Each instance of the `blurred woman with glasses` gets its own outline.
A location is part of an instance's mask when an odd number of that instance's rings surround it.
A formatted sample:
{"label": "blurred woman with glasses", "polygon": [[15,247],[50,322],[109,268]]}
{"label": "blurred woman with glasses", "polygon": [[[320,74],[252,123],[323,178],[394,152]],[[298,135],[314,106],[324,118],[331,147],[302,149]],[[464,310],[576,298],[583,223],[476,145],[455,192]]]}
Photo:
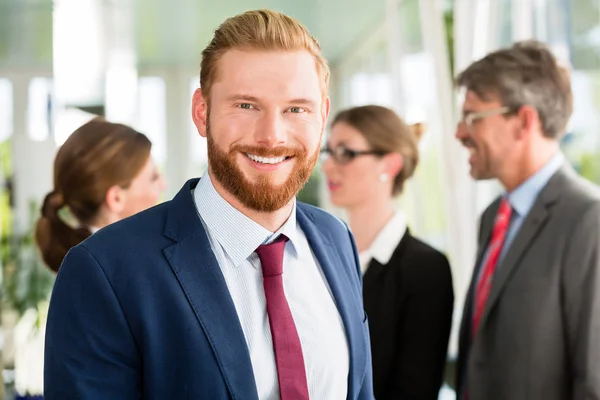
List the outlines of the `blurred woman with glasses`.
{"label": "blurred woman with glasses", "polygon": [[405,216],[397,207],[395,197],[401,194],[405,183],[413,174],[418,162],[418,141],[422,132],[419,126],[408,127],[392,110],[379,106],[362,106],[343,111],[334,118],[326,148],[321,151],[324,158],[323,169],[327,178],[331,202],[347,211],[350,227],[355,237],[363,275],[363,289],[364,305],[369,321],[373,362],[374,390],[376,399],[436,399],[441,386],[451,325],[454,299],[450,266],[444,255],[411,235]]}

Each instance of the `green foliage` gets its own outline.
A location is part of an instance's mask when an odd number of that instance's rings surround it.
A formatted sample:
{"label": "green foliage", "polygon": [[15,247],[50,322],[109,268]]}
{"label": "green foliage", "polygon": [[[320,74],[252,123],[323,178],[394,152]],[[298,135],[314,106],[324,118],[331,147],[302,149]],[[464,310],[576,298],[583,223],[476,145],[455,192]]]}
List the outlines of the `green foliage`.
{"label": "green foliage", "polygon": [[31,12],[32,14],[31,18],[35,21],[33,26],[35,31],[32,36],[32,45],[35,57],[43,64],[41,65],[47,64],[51,65],[53,57],[53,17],[52,12],[49,12],[44,6],[36,10]]}
{"label": "green foliage", "polygon": [[[3,306],[16,310],[20,316],[29,308],[37,308],[40,303],[47,300],[52,289],[55,275],[43,264],[33,238],[34,227],[33,225],[23,234],[3,234],[1,239],[2,251],[2,298]],[[36,215],[39,205],[32,201],[30,208],[32,215]]]}
{"label": "green foliage", "polygon": [[574,0],[568,2],[568,7],[570,8],[571,20],[571,24],[570,28],[575,36],[586,35],[591,30],[599,25],[600,19],[600,3],[596,0],[580,0],[572,1]]}
{"label": "green foliage", "polygon": [[597,71],[600,67],[600,49],[596,40],[591,40],[591,36],[598,36],[592,33],[600,29],[600,3],[596,0],[578,0],[568,2],[570,18],[565,28],[571,31],[567,33],[571,45],[572,61],[574,68],[581,70],[590,70]]}
{"label": "green foliage", "polygon": [[[599,133],[597,125],[593,125],[593,120],[588,124],[585,120],[579,119],[579,125],[562,140],[561,149],[576,170],[580,174],[585,178],[597,184],[600,184],[600,147],[595,139]],[[578,74],[584,74],[586,79],[585,82],[588,93],[591,97],[592,107],[597,110],[600,109],[600,72],[597,67],[596,71],[588,70],[583,72],[578,68]]]}
{"label": "green foliage", "polygon": [[320,189],[321,179],[322,173],[316,167],[313,172],[308,181],[303,188],[297,195],[297,200],[318,207],[320,206]]}
{"label": "green foliage", "polygon": [[405,0],[400,2],[401,13],[399,13],[400,19],[400,27],[402,36],[403,52],[408,54],[420,52],[424,46],[421,26],[420,9],[418,0]]}
{"label": "green foliage", "polygon": [[450,7],[444,11],[444,19],[445,31],[448,53],[451,77],[455,77],[454,54],[454,11],[452,7]]}
{"label": "green foliage", "polygon": [[590,153],[582,154],[579,161],[579,173],[585,178],[591,181],[596,183],[600,182],[600,153]]}
{"label": "green foliage", "polygon": [[[12,225],[10,203],[10,195],[6,189],[0,187],[0,232],[3,234],[10,234]],[[7,178],[11,176],[12,166],[12,162],[10,148],[10,140],[7,140],[0,144],[0,174],[4,175],[0,177],[0,183],[3,183]]]}
{"label": "green foliage", "polygon": [[8,56],[8,50],[9,46],[8,45],[10,36],[9,34],[9,27],[11,26],[8,22],[8,13],[2,13],[0,16],[0,65]]}
{"label": "green foliage", "polygon": [[0,169],[4,174],[6,176],[10,176],[12,172],[12,168],[11,145],[11,141],[10,139],[0,143]]}

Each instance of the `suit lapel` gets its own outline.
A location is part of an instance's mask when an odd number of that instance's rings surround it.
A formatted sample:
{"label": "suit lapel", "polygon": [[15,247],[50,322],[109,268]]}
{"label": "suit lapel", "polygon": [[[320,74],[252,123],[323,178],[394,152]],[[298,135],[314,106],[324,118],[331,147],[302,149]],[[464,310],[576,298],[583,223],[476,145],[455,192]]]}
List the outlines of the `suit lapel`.
{"label": "suit lapel", "polygon": [[563,186],[568,173],[568,167],[563,167],[552,177],[541,192],[517,233],[503,259],[497,267],[493,280],[489,296],[481,319],[480,326],[484,327],[489,314],[499,299],[504,288],[512,275],[515,271],[526,252],[532,245],[541,229],[543,228],[550,216],[551,207],[557,199]]}
{"label": "suit lapel", "polygon": [[203,226],[197,214],[191,193],[198,180],[188,182],[171,203],[164,234],[177,242],[164,249],[164,253],[172,268],[187,298],[200,325],[211,344],[225,381],[233,399],[258,399],[252,366],[243,331],[240,324],[235,307]]}
{"label": "suit lapel", "polygon": [[[496,200],[489,209],[487,213],[482,217],[481,230],[479,234],[479,243],[474,267],[472,277],[467,295],[466,303],[466,307],[472,307],[472,298],[473,292],[485,253],[491,237],[495,216],[499,207],[500,200]],[[470,317],[470,313],[465,312],[463,315],[463,323],[466,316]]]}
{"label": "suit lapel", "polygon": [[[370,293],[381,289],[379,282],[386,277],[388,271],[387,264],[383,265],[375,259],[372,259],[369,263],[368,268],[363,278],[363,292]],[[394,244],[396,247],[388,264],[390,263],[392,259],[401,259],[411,238],[410,230],[407,228],[399,243]]]}
{"label": "suit lapel", "polygon": [[345,272],[349,267],[342,264],[338,254],[339,250],[334,247],[329,237],[317,228],[313,219],[303,208],[298,207],[297,218],[300,226],[305,234],[312,249],[326,278],[335,300],[337,308],[343,321],[349,346],[350,366],[349,374],[348,399],[354,399],[358,394],[367,365],[365,342],[362,336],[362,321],[356,310],[359,309],[360,300],[355,298],[350,289],[351,285]]}
{"label": "suit lapel", "polygon": [[[486,216],[486,218],[482,226],[482,231],[480,234],[480,244],[477,252],[476,263],[474,267],[474,272],[473,277],[476,278],[477,275],[485,254],[485,252],[491,239],[495,217],[498,211],[500,201],[496,201],[494,205],[490,209],[490,214]],[[472,283],[477,279],[473,279]]]}
{"label": "suit lapel", "polygon": [[368,264],[368,268],[363,277],[363,288],[364,298],[366,298],[379,290],[381,286],[379,285],[380,280],[385,278],[386,270],[390,270],[373,258]]}
{"label": "suit lapel", "polygon": [[[472,278],[469,287],[465,301],[462,317],[459,338],[460,349],[465,350],[469,347],[468,343],[470,340],[471,324],[474,289],[485,251],[491,238],[491,234],[493,229],[494,218],[499,207],[500,200],[496,200],[482,217],[482,221],[480,227],[476,260],[473,270]],[[463,355],[459,353],[459,358]]]}

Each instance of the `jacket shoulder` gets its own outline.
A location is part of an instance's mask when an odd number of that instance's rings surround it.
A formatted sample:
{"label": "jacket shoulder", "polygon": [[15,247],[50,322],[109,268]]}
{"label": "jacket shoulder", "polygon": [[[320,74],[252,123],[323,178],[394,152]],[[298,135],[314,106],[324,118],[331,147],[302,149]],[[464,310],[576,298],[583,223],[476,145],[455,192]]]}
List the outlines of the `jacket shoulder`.
{"label": "jacket shoulder", "polygon": [[167,201],[151,208],[140,212],[134,215],[111,224],[99,230],[79,245],[84,247],[91,253],[104,252],[108,251],[113,252],[120,248],[136,246],[143,243],[148,243],[156,240],[158,236],[165,237],[163,235],[167,213],[170,201]]}
{"label": "jacket shoulder", "polygon": [[336,233],[346,233],[349,229],[346,223],[339,218],[324,210],[314,206],[304,203],[298,202],[297,205],[298,209],[305,213],[308,216],[316,223],[325,228],[332,230]]}

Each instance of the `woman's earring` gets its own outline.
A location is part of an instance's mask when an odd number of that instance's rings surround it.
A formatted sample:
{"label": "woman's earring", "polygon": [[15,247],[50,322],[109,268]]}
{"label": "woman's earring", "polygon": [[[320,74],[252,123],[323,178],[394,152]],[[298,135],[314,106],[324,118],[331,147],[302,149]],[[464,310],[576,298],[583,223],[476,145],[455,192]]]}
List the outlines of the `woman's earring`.
{"label": "woman's earring", "polygon": [[380,182],[387,182],[389,178],[387,174],[381,174],[379,177]]}

